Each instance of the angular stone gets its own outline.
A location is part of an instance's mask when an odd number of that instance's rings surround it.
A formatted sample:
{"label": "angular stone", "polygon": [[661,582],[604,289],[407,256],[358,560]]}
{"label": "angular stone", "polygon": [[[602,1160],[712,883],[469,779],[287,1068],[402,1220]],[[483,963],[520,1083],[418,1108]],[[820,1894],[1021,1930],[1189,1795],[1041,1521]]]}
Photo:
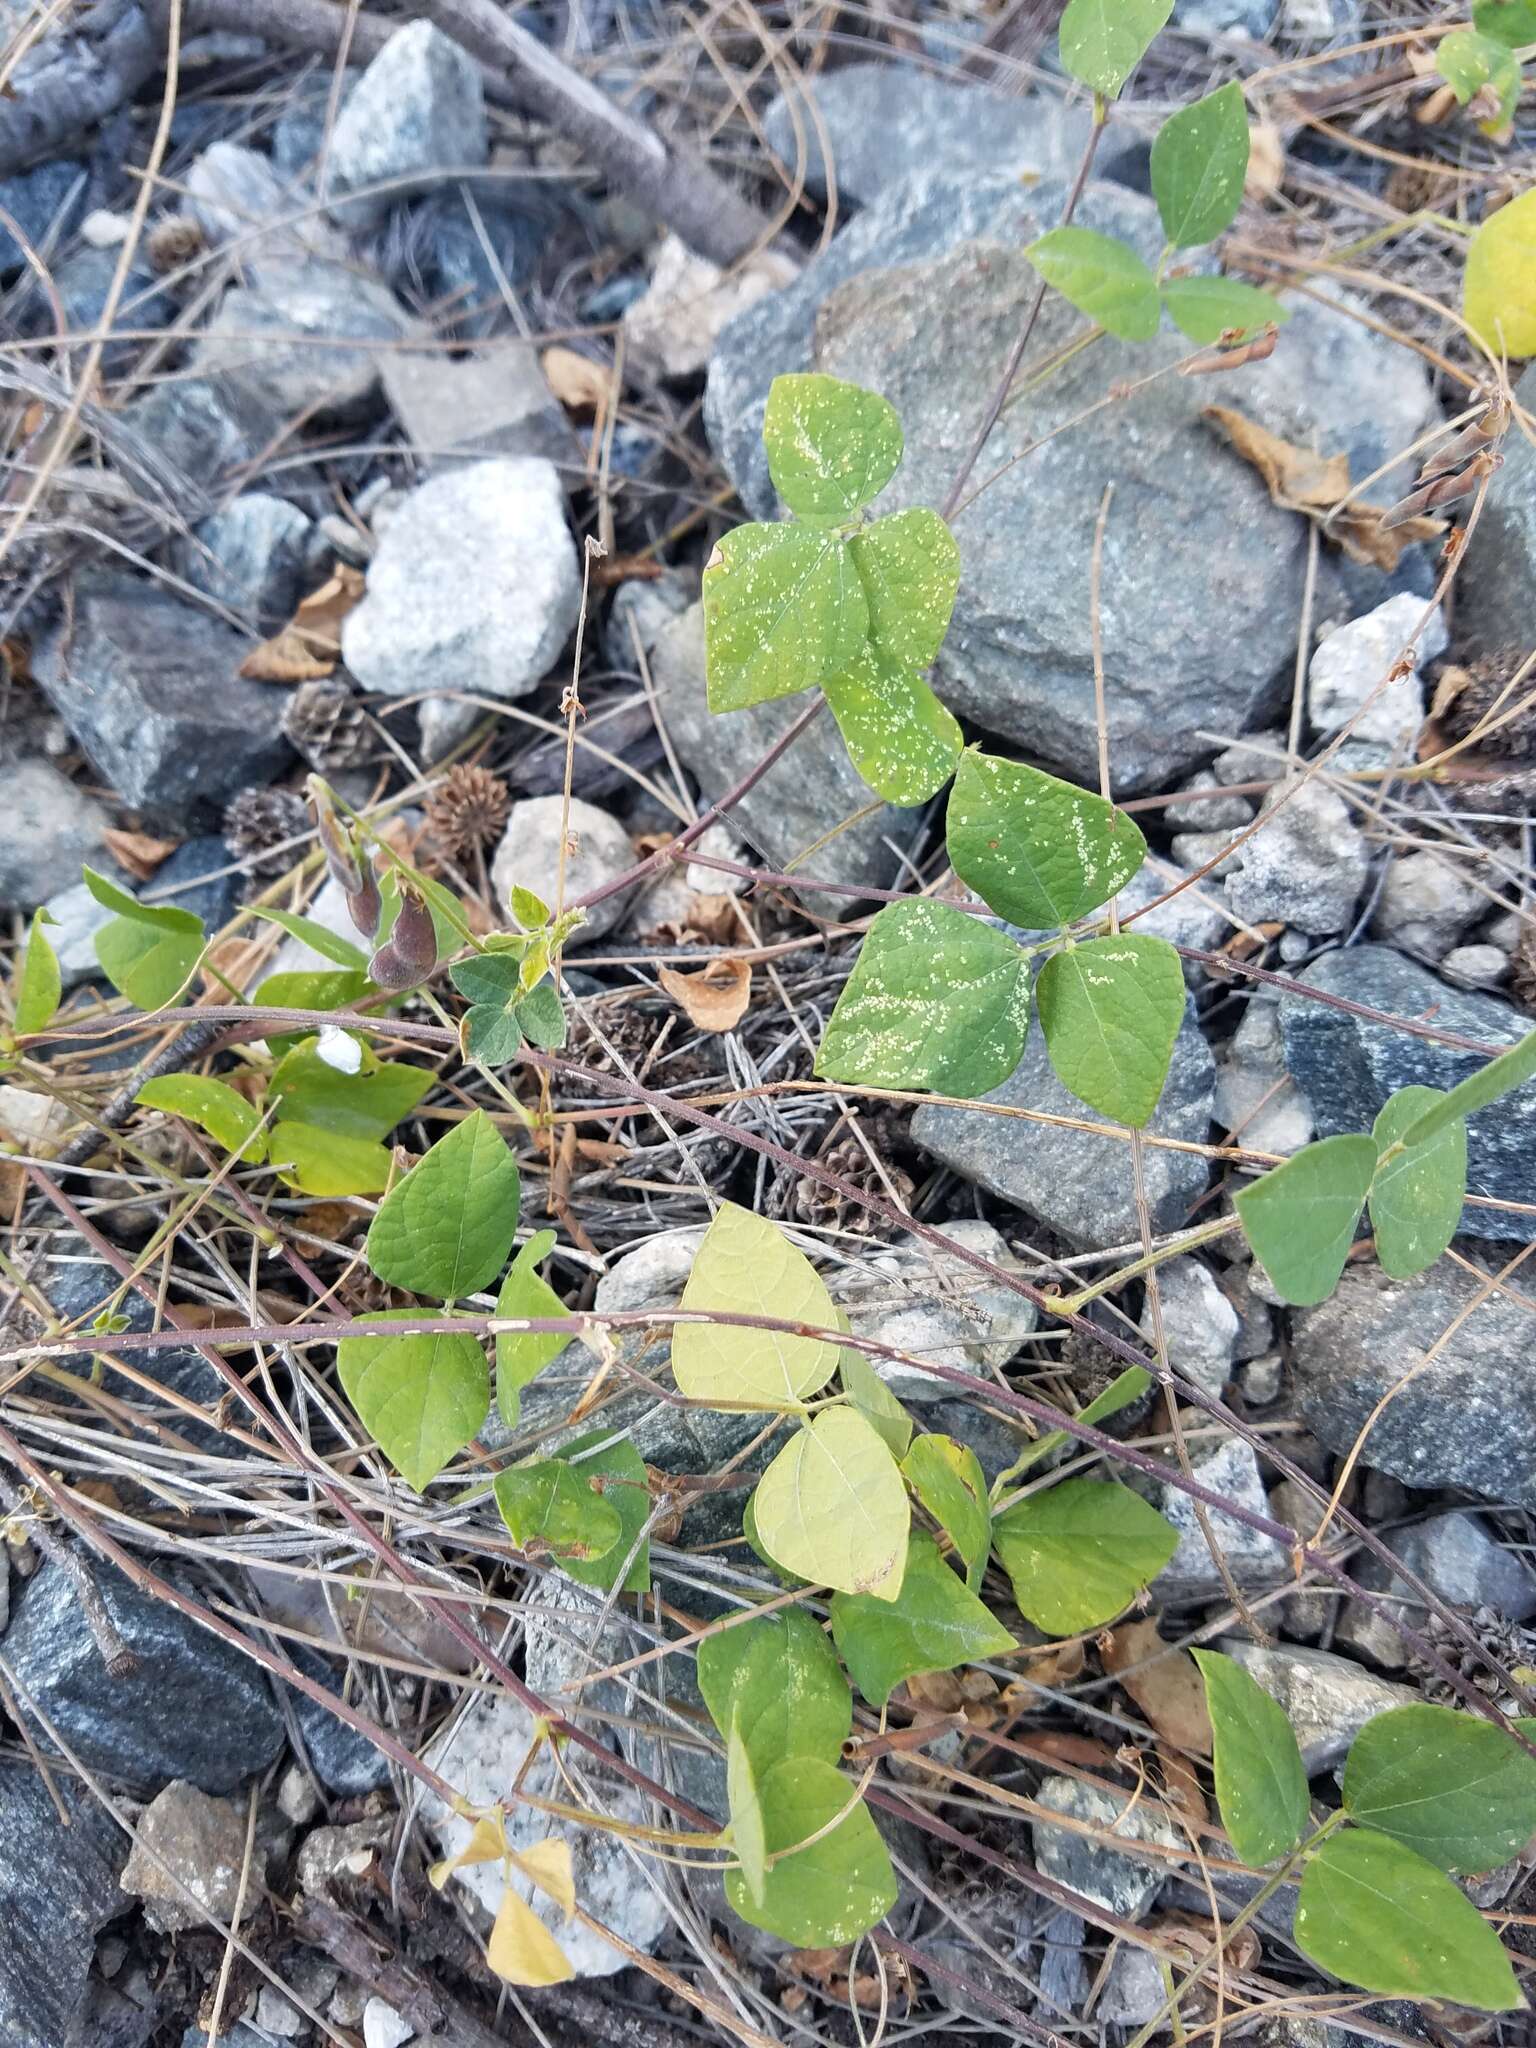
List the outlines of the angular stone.
{"label": "angular stone", "polygon": [[[1292,1363],[1300,1412],[1315,1436],[1340,1456],[1349,1452],[1368,1425],[1362,1461],[1419,1489],[1453,1487],[1492,1500],[1536,1508],[1536,1361],[1527,1306],[1495,1292],[1446,1337],[1482,1285],[1478,1276],[1444,1260],[1412,1281],[1394,1282],[1374,1267],[1349,1267],[1331,1299],[1317,1308],[1293,1313]],[[1373,1410],[1389,1393],[1392,1398],[1373,1422]]]}
{"label": "angular stone", "polygon": [[193,351],[192,369],[239,387],[258,405],[281,418],[346,416],[366,408],[377,392],[382,355],[417,335],[418,326],[383,286],[336,264],[317,260],[265,272],[260,282],[230,288]]}
{"label": "angular stone", "polygon": [[795,277],[795,264],[775,250],[760,250],[726,271],[694,252],[678,236],[669,234],[658,248],[648,289],[626,309],[623,321],[628,362],[651,376],[679,378],[697,375],[705,369],[717,336],[735,317]]}
{"label": "angular stone", "polygon": [[1260,1646],[1239,1637],[1220,1641],[1215,1647],[1233,1658],[1282,1707],[1292,1725],[1309,1777],[1339,1764],[1362,1727],[1379,1713],[1418,1700],[1417,1692],[1382,1679],[1346,1659],[1321,1650],[1288,1645]]}
{"label": "angular stone", "polygon": [[1454,947],[1438,963],[1440,975],[1456,987],[1493,991],[1504,981],[1509,971],[1510,958],[1499,946],[1486,943],[1473,943]]}
{"label": "angular stone", "polygon": [[1371,927],[1373,933],[1408,953],[1431,964],[1440,963],[1466,931],[1487,912],[1490,897],[1473,882],[1470,865],[1427,851],[1414,851],[1397,856],[1390,861]]}
{"label": "angular stone", "polygon": [[[1240,1326],[1238,1313],[1223,1294],[1209,1268],[1191,1256],[1169,1260],[1157,1269],[1160,1315],[1170,1368],[1217,1399],[1230,1376]],[[1150,1342],[1154,1336],[1150,1300],[1143,1310],[1141,1325]]]}
{"label": "angular stone", "polygon": [[[513,805],[492,865],[492,884],[497,902],[506,904],[514,884],[529,888],[553,909],[559,891],[561,823],[567,825],[567,850],[564,868],[564,901],[567,905],[627,872],[636,863],[635,847],[622,823],[598,807],[572,797],[567,817],[562,796],[527,798]],[[586,923],[574,929],[566,946],[589,944],[622,923],[629,893],[619,892],[592,906]]]}
{"label": "angular stone", "polygon": [[[1278,1005],[1288,1070],[1308,1095],[1320,1136],[1367,1131],[1389,1096],[1410,1083],[1449,1089],[1486,1064],[1478,1057],[1300,996],[1285,994]],[[1392,1016],[1412,1020],[1431,1018],[1439,1029],[1501,1049],[1518,1041],[1530,1028],[1529,1020],[1500,998],[1450,988],[1427,969],[1381,944],[1365,944],[1327,953],[1299,976],[1304,983]],[[1524,1204],[1536,1204],[1536,1088],[1528,1084],[1469,1119],[1468,1192]],[[1459,1227],[1463,1234],[1493,1240],[1527,1241],[1536,1231],[1536,1217],[1467,1205]]]}
{"label": "angular stone", "polygon": [[428,21],[417,19],[396,30],[349,94],[336,123],[328,161],[329,190],[334,202],[365,187],[389,180],[393,188],[332,208],[353,227],[376,223],[406,194],[437,182],[449,169],[471,169],[484,165],[490,149],[480,68],[472,57]]}
{"label": "angular stone", "polygon": [[[1076,1129],[936,1104],[923,1104],[913,1115],[912,1140],[944,1164],[1021,1209],[1075,1246],[1104,1249],[1139,1239],[1129,1143]],[[1203,1143],[1208,1135],[1214,1086],[1214,1063],[1190,1008],[1180,1029],[1161,1099],[1146,1128],[1149,1135]],[[1209,1163],[1199,1155],[1149,1144],[1145,1151],[1145,1184],[1154,1232],[1175,1228],[1207,1184]],[[1022,1060],[1010,1079],[981,1100],[1053,1115],[1098,1121],[1055,1077],[1039,1029],[1032,1027]]]}
{"label": "angular stone", "polygon": [[[1494,1540],[1484,1519],[1465,1510],[1434,1516],[1383,1538],[1410,1571],[1445,1602],[1468,1613],[1486,1608],[1514,1623],[1536,1614],[1536,1573],[1511,1549]],[[1408,1661],[1410,1649],[1383,1611],[1352,1602],[1339,1620],[1338,1639],[1361,1650],[1383,1665],[1396,1669]],[[1352,1577],[1368,1590],[1388,1595],[1394,1605],[1387,1611],[1402,1624],[1417,1630],[1425,1621],[1422,1598],[1382,1560],[1363,1552],[1351,1564]]]}
{"label": "angular stone", "polygon": [[211,248],[232,247],[243,273],[258,279],[274,269],[316,257],[339,259],[345,255],[345,242],[325,220],[310,210],[312,199],[306,189],[285,184],[269,158],[246,146],[223,138],[202,152],[186,173],[186,206]]}
{"label": "angular stone", "polygon": [[385,359],[382,370],[386,399],[419,461],[435,472],[494,455],[541,456],[557,463],[572,463],[581,455],[577,439],[545,380],[534,344],[512,339],[489,345],[476,354],[452,359],[443,354],[394,353]]}
{"label": "angular stone", "polygon": [[211,1798],[195,1786],[178,1779],[157,1795],[140,1817],[133,1847],[121,1877],[122,1890],[142,1901],[149,1924],[164,1934],[205,1925],[209,1916],[228,1922],[238,1901],[247,1830],[244,1815],[228,1800]]}
{"label": "angular stone", "polygon": [[264,634],[274,631],[289,618],[299,597],[308,560],[313,521],[291,502],[260,491],[240,495],[195,527],[193,538],[180,542],[174,559],[177,572],[185,581],[247,618]]}
{"label": "angular stone", "polygon": [[123,409],[122,424],[135,434],[143,448],[194,486],[210,487],[251,460],[281,432],[282,420],[250,389],[225,378],[180,376],[162,383]]}
{"label": "angular stone", "polygon": [[[1058,1828],[1038,1819],[1031,1822],[1037,1868],[1108,1912],[1134,1923],[1148,1911],[1172,1866],[1163,1860],[1133,1858],[1109,1848],[1088,1836]],[[1172,1848],[1180,1847],[1180,1837],[1144,1800],[1131,1807],[1130,1801],[1061,1775],[1046,1778],[1035,1797],[1042,1807],[1132,1840]]]}
{"label": "angular stone", "polygon": [[[1493,475],[1473,540],[1458,580],[1460,595],[1457,611],[1473,651],[1499,653],[1517,650],[1523,656],[1529,646],[1531,617],[1536,613],[1536,448],[1518,428],[1513,428],[1504,436],[1502,467]],[[1536,363],[1529,364],[1516,384],[1516,398],[1528,411],[1536,407]]]}
{"label": "angular stone", "polygon": [[[1179,1533],[1178,1549],[1153,1582],[1156,1596],[1174,1603],[1222,1597],[1226,1586],[1196,1513],[1194,1500],[1172,1480],[1154,1487],[1154,1505]],[[1277,1540],[1217,1509],[1206,1508],[1211,1537],[1239,1588],[1262,1588],[1280,1583],[1292,1574],[1290,1554]],[[1245,1510],[1267,1515],[1268,1505],[1258,1461],[1251,1445],[1233,1436],[1204,1454],[1195,1448],[1190,1462],[1198,1483]]]}
{"label": "angular stone", "polygon": [[1310,1141],[1315,1128],[1308,1099],[1288,1076],[1276,1001],[1259,990],[1249,996],[1237,1029],[1219,1057],[1214,1110],[1216,1122],[1239,1146],[1289,1157]]}
{"label": "angular stone", "polygon": [[116,1878],[126,1852],[127,1841],[101,1804],[66,1772],[57,1773],[55,1785],[69,1815],[69,1826],[62,1823],[48,1787],[30,1762],[8,1760],[0,1765],[0,2036],[9,2048],[56,2048],[78,2038],[96,1935],[128,1907]]}
{"label": "angular stone", "polygon": [[[1321,733],[1330,735],[1350,720],[1352,740],[1379,742],[1408,752],[1425,716],[1424,687],[1419,670],[1444,652],[1449,638],[1439,606],[1432,608],[1428,623],[1419,629],[1427,607],[1412,593],[1401,593],[1327,634],[1312,655],[1308,671],[1307,704],[1311,723]],[[1404,646],[1413,641],[1416,665],[1405,676],[1392,673]]]}
{"label": "angular stone", "polygon": [[1266,802],[1263,825],[1236,853],[1237,868],[1226,879],[1227,896],[1236,917],[1247,925],[1278,921],[1313,936],[1336,933],[1348,926],[1370,870],[1370,851],[1351,808],[1336,791],[1316,780],[1279,786]]}
{"label": "angular stone", "polygon": [[61,890],[79,884],[82,863],[97,864],[109,815],[99,803],[43,758],[31,758],[12,763],[5,768],[6,804],[4,824],[0,829],[0,907],[29,912]]}
{"label": "angular stone", "polygon": [[[973,1267],[914,1237],[851,1261],[830,1280],[833,1299],[846,1310],[854,1334],[976,1376],[1001,1371],[1038,1324],[1038,1311],[1025,1297],[985,1277]],[[896,1360],[870,1357],[868,1361],[900,1400],[928,1403],[945,1400],[960,1392],[951,1383]],[[938,1226],[942,1235],[997,1264],[1014,1265],[1005,1241],[991,1225],[976,1219],[962,1219]]]}

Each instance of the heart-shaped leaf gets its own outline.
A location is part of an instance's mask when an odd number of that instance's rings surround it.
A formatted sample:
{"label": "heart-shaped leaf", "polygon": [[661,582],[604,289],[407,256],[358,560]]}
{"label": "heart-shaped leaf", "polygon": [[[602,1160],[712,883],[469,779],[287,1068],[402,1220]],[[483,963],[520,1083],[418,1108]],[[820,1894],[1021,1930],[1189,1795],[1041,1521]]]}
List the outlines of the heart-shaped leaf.
{"label": "heart-shaped leaf", "polygon": [[[764,1316],[825,1329],[836,1327],[836,1311],[815,1269],[773,1223],[733,1203],[723,1203],[699,1247],[680,1304],[682,1310]],[[680,1393],[720,1408],[794,1407],[824,1386],[837,1366],[838,1346],[824,1339],[724,1324],[680,1324],[673,1327],[672,1372]]]}
{"label": "heart-shaped leaf", "polygon": [[1438,1705],[1415,1702],[1374,1717],[1356,1737],[1347,1758],[1342,1802],[1356,1822],[1385,1833],[1445,1871],[1470,1874],[1490,1870],[1519,1853],[1536,1834],[1536,1760],[1492,1722]]}
{"label": "heart-shaped leaf", "polygon": [[789,1755],[807,1755],[835,1764],[851,1729],[852,1697],[829,1639],[809,1616],[796,1608],[735,1625],[701,1642],[697,1654],[697,1682],[716,1726],[725,1733],[735,1724],[759,1774]]}
{"label": "heart-shaped leaf", "polygon": [[517,1228],[521,1182],[515,1159],[497,1129],[483,1111],[476,1110],[435,1143],[414,1169],[390,1192],[374,1218],[366,1242],[367,1261],[375,1274],[387,1283],[418,1293],[454,1300],[486,1286],[501,1271]]}
{"label": "heart-shaped leaf", "polygon": [[[446,1333],[397,1336],[356,1336],[342,1339],[337,1348],[338,1368],[345,1391],[358,1416],[407,1483],[419,1493],[480,1430],[489,1411],[489,1378],[484,1352],[474,1334]],[[413,1320],[412,1311],[388,1311],[386,1320]]]}
{"label": "heart-shaped leaf", "polygon": [[1014,1639],[940,1556],[934,1540],[918,1530],[909,1535],[906,1568],[896,1600],[837,1593],[830,1604],[833,1636],[839,1652],[865,1699],[882,1708],[897,1685],[917,1674],[951,1670],[982,1659],[1010,1654],[1016,1647]]}
{"label": "heart-shaped leaf", "polygon": [[771,479],[784,502],[802,522],[845,525],[887,485],[900,463],[904,446],[900,417],[881,395],[822,373],[792,373],[774,378],[764,412],[763,438]]}
{"label": "heart-shaped leaf", "polygon": [[1109,98],[1114,99],[1172,13],[1173,0],[1069,0],[1060,22],[1059,47],[1062,64],[1071,76]]}
{"label": "heart-shaped leaf", "polygon": [[741,1918],[798,1947],[840,1947],[857,1939],[891,1910],[897,1899],[897,1886],[889,1855],[865,1807],[856,1801],[854,1786],[830,1763],[798,1755],[780,1762],[759,1777],[756,1788],[762,1813],[765,1851],[771,1859],[760,1898],[753,1897],[743,1870],[726,1871],[726,1898]]}
{"label": "heart-shaped leaf", "polygon": [[946,820],[947,853],[954,871],[1001,917],[1029,931],[1065,926],[1110,901],[1144,864],[1147,842],[1133,820],[1105,800],[1027,765],[967,750],[956,769]]}
{"label": "heart-shaped leaf", "polygon": [[1068,1635],[1096,1627],[1120,1614],[1173,1555],[1179,1538],[1171,1525],[1136,1494],[1115,1483],[1071,1479],[1016,1504],[993,1521],[992,1536],[997,1555],[1008,1573],[1020,1611],[1047,1634]]}
{"label": "heart-shaped leaf", "polygon": [[774,1562],[810,1582],[890,1601],[898,1596],[904,1571],[910,1511],[899,1471],[879,1433],[853,1408],[833,1406],[797,1431],[764,1473],[751,1500],[758,1538]]}
{"label": "heart-shaped leaf", "polygon": [[[1406,1280],[1433,1264],[1449,1246],[1459,1224],[1466,1195],[1467,1137],[1465,1122],[1459,1119],[1437,1131],[1426,1143],[1409,1146],[1376,1169],[1367,1198],[1379,1262],[1388,1276]],[[1439,1099],[1440,1090],[1410,1085],[1392,1096],[1377,1115],[1372,1134],[1380,1157],[1402,1138]]]}
{"label": "heart-shaped leaf", "polygon": [[1325,1300],[1337,1284],[1350,1249],[1375,1169],[1377,1156],[1375,1140],[1361,1135],[1339,1135],[1315,1142],[1237,1193],[1234,1204],[1245,1236],[1272,1283],[1287,1302],[1309,1307]]}

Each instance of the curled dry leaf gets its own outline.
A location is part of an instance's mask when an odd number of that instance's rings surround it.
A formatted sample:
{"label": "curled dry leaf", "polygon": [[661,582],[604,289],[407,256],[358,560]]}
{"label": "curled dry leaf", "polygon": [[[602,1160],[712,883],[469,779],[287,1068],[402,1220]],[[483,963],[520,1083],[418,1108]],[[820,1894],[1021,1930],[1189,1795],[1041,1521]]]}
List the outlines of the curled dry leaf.
{"label": "curled dry leaf", "polygon": [[102,834],[103,844],[120,866],[140,881],[147,881],[175,849],[178,841],[111,827]]}
{"label": "curled dry leaf", "polygon": [[600,411],[608,402],[614,390],[613,369],[567,347],[556,345],[544,349],[541,364],[550,389],[561,404],[574,411]]}
{"label": "curled dry leaf", "polygon": [[1104,1666],[1135,1702],[1155,1732],[1178,1749],[1198,1755],[1211,1755],[1213,1740],[1203,1681],[1191,1655],[1164,1643],[1155,1620],[1149,1619],[1117,1628],[1102,1651]]}
{"label": "curled dry leaf", "polygon": [[1271,122],[1262,120],[1251,123],[1249,134],[1249,156],[1244,182],[1244,195],[1253,201],[1262,201],[1273,197],[1280,187],[1284,173],[1286,157],[1284,143],[1279,129]]}
{"label": "curled dry leaf", "polygon": [[752,969],[745,960],[722,958],[691,975],[663,966],[657,975],[665,991],[679,1004],[696,1028],[713,1033],[733,1031],[747,1010],[751,995]]}
{"label": "curled dry leaf", "polygon": [[1351,487],[1347,454],[1322,455],[1287,442],[1232,408],[1209,405],[1202,414],[1260,474],[1275,505],[1325,522],[1324,531],[1352,560],[1391,572],[1397,568],[1404,548],[1412,542],[1437,538],[1446,531],[1445,522],[1414,515],[1388,528],[1386,508],[1359,500],[1343,504]]}
{"label": "curled dry leaf", "polygon": [[361,600],[366,584],[361,571],[340,563],[331,577],[301,602],[290,621],[275,636],[257,645],[241,664],[239,674],[248,679],[286,684],[323,679],[333,673],[340,655],[340,625]]}

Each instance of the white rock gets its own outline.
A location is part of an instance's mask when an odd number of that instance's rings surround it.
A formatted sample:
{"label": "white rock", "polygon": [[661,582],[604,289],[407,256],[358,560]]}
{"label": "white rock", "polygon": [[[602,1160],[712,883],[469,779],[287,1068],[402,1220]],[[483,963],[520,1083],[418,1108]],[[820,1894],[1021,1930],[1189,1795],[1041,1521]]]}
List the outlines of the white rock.
{"label": "white rock", "polygon": [[[1037,1324],[1037,1310],[1027,1299],[978,1273],[974,1267],[914,1238],[878,1251],[831,1278],[830,1293],[848,1314],[853,1333],[953,1369],[978,1375],[1005,1366]],[[958,1391],[952,1384],[899,1361],[872,1357],[870,1363],[900,1399],[920,1402],[953,1398]],[[1013,1264],[1006,1243],[991,1225],[973,1218],[938,1226],[942,1235],[995,1263]]]}
{"label": "white rock", "polygon": [[256,2026],[280,2040],[300,2038],[307,2030],[309,2023],[290,2001],[271,1985],[264,1985],[258,1995],[256,2011]]}
{"label": "white rock", "polygon": [[[1160,1308],[1169,1366],[1209,1394],[1218,1398],[1230,1375],[1241,1320],[1206,1266],[1193,1257],[1171,1259],[1157,1269]],[[1151,1341],[1153,1334],[1150,1304],[1143,1309],[1141,1328]]]}
{"label": "white rock", "polygon": [[[1180,1533],[1176,1553],[1152,1583],[1156,1595],[1175,1601],[1221,1596],[1226,1588],[1210,1546],[1213,1541],[1238,1587],[1278,1585],[1291,1571],[1290,1555],[1281,1543],[1218,1509],[1206,1508],[1211,1543],[1200,1525],[1192,1498],[1171,1480],[1156,1487],[1154,1505]],[[1231,1436],[1207,1451],[1192,1447],[1192,1475],[1203,1487],[1249,1512],[1268,1514],[1268,1504],[1256,1455],[1249,1443]]]}
{"label": "white rock", "polygon": [[[507,905],[514,884],[531,889],[553,908],[556,904],[563,798],[554,794],[514,803],[492,864],[492,883],[498,905]],[[624,874],[635,862],[634,846],[622,824],[605,811],[574,797],[569,807],[563,900],[569,905],[588,892]],[[628,892],[620,892],[593,906],[586,923],[576,928],[567,942],[567,948],[590,943],[615,928],[624,918]]]}
{"label": "white rock", "polygon": [[335,126],[328,164],[330,197],[334,200],[381,181],[400,181],[390,189],[332,209],[353,226],[377,223],[402,196],[436,181],[445,170],[479,167],[488,159],[489,142],[480,69],[470,56],[428,21],[418,19],[397,30],[370,64],[346,100]]}
{"label": "white rock", "polygon": [[1309,1103],[1287,1073],[1276,1002],[1258,993],[1249,999],[1240,1024],[1218,1062],[1214,1110],[1215,1121],[1233,1136],[1232,1142],[1251,1150],[1289,1156],[1311,1141],[1315,1124]]}
{"label": "white rock", "polygon": [[676,235],[669,234],[659,247],[648,289],[624,314],[627,359],[636,367],[654,375],[677,378],[695,375],[707,366],[716,336],[732,318],[765,295],[789,283],[796,273],[794,263],[776,251],[761,250],[727,272],[692,252]]}
{"label": "white rock", "polygon": [[[567,1840],[571,1846],[576,1894],[586,1913],[638,1948],[653,1949],[670,1923],[660,1892],[647,1881],[644,1862],[613,1835],[562,1820],[517,1802],[507,1812],[507,1839],[515,1852],[550,1836]],[[427,1760],[471,1806],[484,1807],[506,1799],[510,1778],[534,1744],[533,1716],[507,1695],[485,1695],[431,1747]],[[566,1921],[558,1906],[518,1877],[516,1886],[560,1944],[578,1977],[608,1976],[628,1966],[624,1954],[582,1923]],[[622,1820],[650,1824],[649,1804],[621,1779],[606,1776],[586,1753],[571,1749],[564,1761],[601,1811]],[[472,1824],[430,1793],[421,1806],[423,1822],[445,1857],[455,1855],[470,1838]],[[552,1764],[546,1746],[521,1781],[524,1789],[537,1797],[569,1803],[571,1790]],[[455,1878],[493,1915],[500,1900],[504,1878],[498,1865],[468,1867]]]}
{"label": "white rock", "polygon": [[1449,638],[1438,606],[1434,607],[1415,645],[1413,666],[1406,675],[1391,677],[1395,662],[1418,628],[1426,609],[1424,601],[1408,592],[1390,598],[1369,613],[1335,629],[1319,644],[1309,664],[1307,694],[1309,718],[1319,732],[1333,733],[1369,704],[1351,728],[1351,738],[1399,746],[1415,738],[1425,716],[1424,689],[1419,670],[1446,650]]}
{"label": "white rock", "polygon": [[543,458],[490,459],[431,479],[409,495],[378,541],[364,598],[342,625],[345,664],[363,687],[390,695],[461,691],[507,700],[524,696],[541,681],[575,627],[580,607],[581,579],[557,471]]}
{"label": "white rock", "polygon": [[1365,840],[1346,801],[1322,782],[1285,783],[1267,799],[1262,828],[1242,845],[1236,857],[1241,866],[1226,879],[1227,895],[1235,916],[1249,925],[1276,920],[1315,936],[1343,931],[1352,916],[1368,875],[1370,856]]}
{"label": "white rock", "polygon": [[211,248],[233,246],[243,273],[257,278],[272,269],[318,256],[339,259],[346,253],[343,239],[312,208],[312,196],[302,188],[285,189],[268,157],[231,140],[216,141],[196,159],[186,174],[186,206]]}
{"label": "white rock", "polygon": [[283,1818],[296,1827],[302,1827],[314,1820],[320,1810],[320,1798],[310,1775],[294,1763],[287,1767],[279,1780],[276,1796],[277,1807]]}
{"label": "white rock", "polygon": [[414,2036],[415,2029],[399,2012],[380,1997],[369,1997],[363,2011],[363,2032],[365,2048],[400,2048]]}
{"label": "white rock", "polygon": [[55,1142],[72,1127],[76,1117],[67,1104],[40,1092],[8,1083],[0,1085],[0,1138],[6,1145],[27,1153],[47,1153]]}
{"label": "white rock", "polygon": [[1371,924],[1374,935],[1387,939],[1409,954],[1432,964],[1439,962],[1488,908],[1490,898],[1472,882],[1466,864],[1445,859],[1430,851],[1416,851],[1392,858]]}
{"label": "white rock", "polygon": [[618,1259],[596,1283],[593,1308],[601,1313],[622,1313],[677,1303],[705,1233],[703,1226],[664,1232],[644,1241]]}
{"label": "white rock", "polygon": [[1419,1699],[1412,1689],[1385,1681],[1351,1661],[1322,1650],[1288,1645],[1259,1646],[1239,1637],[1218,1642],[1215,1647],[1242,1664],[1251,1677],[1280,1704],[1290,1720],[1309,1776],[1340,1763],[1361,1728],[1379,1713]]}
{"label": "white rock", "polygon": [[[693,911],[695,895],[737,895],[746,885],[743,877],[692,862],[663,869],[660,877],[635,900],[625,926],[638,934],[654,931],[663,924],[686,926]],[[723,821],[716,821],[695,844],[697,852],[750,865],[750,859]]]}

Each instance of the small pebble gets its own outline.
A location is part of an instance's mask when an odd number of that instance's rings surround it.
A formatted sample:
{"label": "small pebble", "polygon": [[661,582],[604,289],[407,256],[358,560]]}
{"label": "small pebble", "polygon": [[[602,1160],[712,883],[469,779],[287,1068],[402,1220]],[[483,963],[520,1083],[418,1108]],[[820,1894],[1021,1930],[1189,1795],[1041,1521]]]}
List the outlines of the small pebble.
{"label": "small pebble", "polygon": [[413,2037],[415,2030],[395,2009],[378,1996],[368,2000],[363,2013],[363,2031],[365,2048],[399,2048]]}
{"label": "small pebble", "polygon": [[1459,986],[1474,989],[1494,988],[1502,982],[1508,970],[1508,957],[1499,946],[1485,943],[1474,943],[1453,948],[1440,962],[1440,971],[1445,979]]}

